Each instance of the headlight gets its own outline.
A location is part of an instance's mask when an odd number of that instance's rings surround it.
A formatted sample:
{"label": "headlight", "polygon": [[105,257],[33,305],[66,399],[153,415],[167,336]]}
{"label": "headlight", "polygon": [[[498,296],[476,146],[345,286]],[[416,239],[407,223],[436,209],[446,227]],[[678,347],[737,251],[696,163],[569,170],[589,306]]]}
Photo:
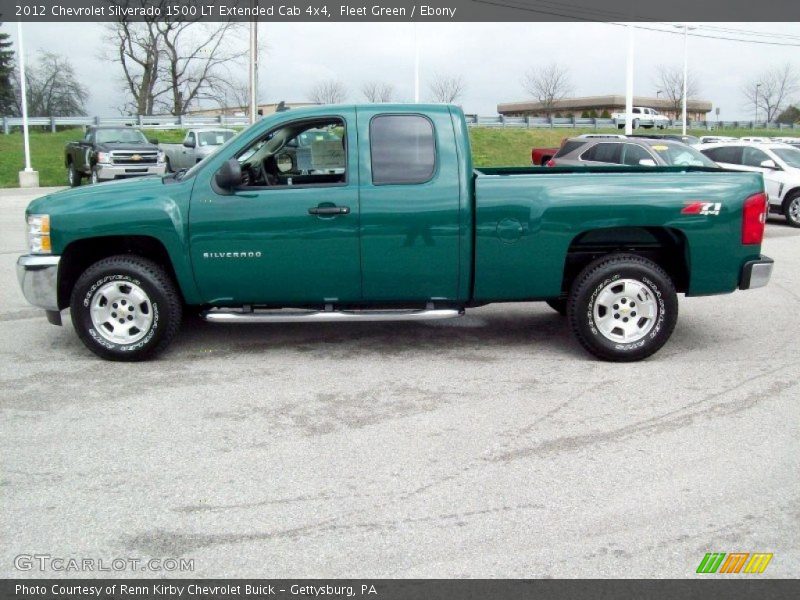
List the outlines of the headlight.
{"label": "headlight", "polygon": [[50,220],[49,215],[38,215],[32,214],[27,216],[27,236],[29,251],[34,254],[49,254],[52,250],[50,232]]}
{"label": "headlight", "polygon": [[160,164],[161,163],[165,162],[165,152],[160,150],[158,153],[157,160]]}
{"label": "headlight", "polygon": [[100,163],[110,163],[111,161],[111,156],[109,152],[98,152],[97,155],[97,162]]}

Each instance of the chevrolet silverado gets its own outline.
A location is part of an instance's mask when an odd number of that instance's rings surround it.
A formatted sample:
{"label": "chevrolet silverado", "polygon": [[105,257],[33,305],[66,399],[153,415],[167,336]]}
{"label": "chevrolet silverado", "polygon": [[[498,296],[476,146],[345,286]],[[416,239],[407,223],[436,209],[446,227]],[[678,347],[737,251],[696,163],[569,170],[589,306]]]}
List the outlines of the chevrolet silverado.
{"label": "chevrolet silverado", "polygon": [[141,360],[165,348],[178,332],[183,312],[196,309],[207,321],[242,324],[342,321],[418,321],[458,317],[467,309],[495,302],[544,301],[568,318],[575,336],[588,351],[605,360],[632,361],[652,355],[669,339],[678,317],[678,297],[720,294],[766,285],[773,262],[760,254],[767,205],[762,174],[689,167],[473,168],[464,113],[453,105],[385,105],[317,106],[277,113],[253,125],[186,172],[59,192],[32,201],[26,211],[29,253],[18,259],[18,276],[27,301],[45,310],[50,323],[61,324],[61,311],[69,308],[74,330],[89,349],[105,359]]}

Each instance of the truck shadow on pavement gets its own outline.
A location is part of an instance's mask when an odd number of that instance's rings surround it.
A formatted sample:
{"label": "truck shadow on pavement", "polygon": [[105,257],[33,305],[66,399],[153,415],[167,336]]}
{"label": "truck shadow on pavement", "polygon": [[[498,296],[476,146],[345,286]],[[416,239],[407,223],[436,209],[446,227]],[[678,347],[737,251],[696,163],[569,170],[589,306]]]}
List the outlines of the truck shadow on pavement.
{"label": "truck shadow on pavement", "polygon": [[402,322],[286,324],[210,324],[193,314],[186,315],[181,331],[167,355],[172,359],[189,355],[193,358],[210,357],[216,358],[241,354],[295,351],[315,357],[346,359],[374,356],[435,356],[442,353],[474,362],[490,362],[503,359],[497,353],[507,354],[516,350],[544,355],[589,358],[572,336],[567,320],[546,308],[526,308],[499,313],[503,308],[479,309],[457,319],[420,323]]}

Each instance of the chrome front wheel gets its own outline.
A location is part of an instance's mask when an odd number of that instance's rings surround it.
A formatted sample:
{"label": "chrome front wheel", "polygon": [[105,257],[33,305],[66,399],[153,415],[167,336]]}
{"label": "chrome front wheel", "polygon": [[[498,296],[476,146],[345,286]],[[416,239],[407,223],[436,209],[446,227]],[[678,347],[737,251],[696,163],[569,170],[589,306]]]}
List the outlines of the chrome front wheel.
{"label": "chrome front wheel", "polygon": [[92,297],[90,311],[92,323],[98,333],[109,342],[116,344],[132,344],[143,338],[153,325],[153,311],[152,302],[142,288],[131,282],[119,281],[107,283],[99,288]]}
{"label": "chrome front wheel", "polygon": [[788,224],[794,227],[800,227],[800,194],[799,194],[790,199],[786,211],[786,216]]}

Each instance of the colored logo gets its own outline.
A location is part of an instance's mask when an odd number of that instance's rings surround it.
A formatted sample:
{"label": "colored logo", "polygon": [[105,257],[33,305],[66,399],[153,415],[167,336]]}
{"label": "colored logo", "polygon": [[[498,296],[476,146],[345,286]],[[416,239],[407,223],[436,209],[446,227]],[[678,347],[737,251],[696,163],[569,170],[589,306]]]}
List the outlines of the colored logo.
{"label": "colored logo", "polygon": [[683,209],[682,208],[681,214],[688,215],[705,215],[716,216],[720,214],[721,208],[721,203],[715,203],[699,201],[688,201]]}
{"label": "colored logo", "polygon": [[701,561],[696,571],[697,573],[708,574],[718,573],[723,574],[736,574],[740,573],[755,574],[759,574],[765,571],[773,556],[773,553],[707,553]]}
{"label": "colored logo", "polygon": [[131,160],[134,161],[141,161],[142,159],[141,155],[137,154],[133,154],[131,157]]}

